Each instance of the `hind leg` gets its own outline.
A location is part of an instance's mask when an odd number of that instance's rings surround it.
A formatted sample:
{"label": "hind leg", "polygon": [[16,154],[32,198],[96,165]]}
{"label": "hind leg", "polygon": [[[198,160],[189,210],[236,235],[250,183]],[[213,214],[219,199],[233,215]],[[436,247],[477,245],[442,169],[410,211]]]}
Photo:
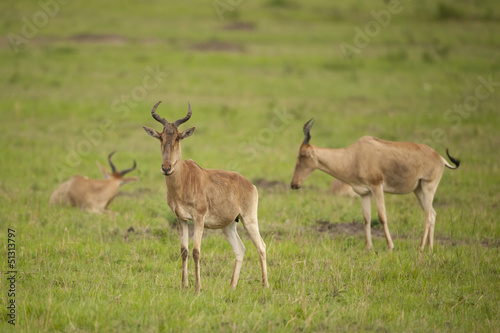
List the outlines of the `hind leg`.
{"label": "hind leg", "polygon": [[370,193],[365,195],[361,196],[361,202],[363,214],[363,216],[365,223],[365,250],[368,251],[372,249],[373,247],[371,233],[371,197]]}
{"label": "hind leg", "polygon": [[422,251],[428,239],[429,249],[431,251],[433,247],[434,235],[434,230],[436,217],[436,213],[432,206],[435,192],[437,188],[437,185],[431,183],[423,182],[423,180],[414,192],[421,206],[424,211],[425,217],[424,232],[419,250]]}
{"label": "hind leg", "polygon": [[259,231],[258,222],[256,214],[250,217],[242,216],[243,225],[248,233],[252,241],[256,247],[260,258],[262,273],[262,279],[263,287],[269,287],[268,279],[267,274],[266,251],[266,245],[261,236]]}
{"label": "hind leg", "polygon": [[372,189],[378,213],[379,219],[383,226],[385,236],[387,243],[388,250],[392,251],[394,247],[388,226],[386,214],[385,205],[384,194],[382,186],[377,186]]}
{"label": "hind leg", "polygon": [[230,244],[234,252],[235,256],[235,263],[232,277],[230,286],[233,290],[237,285],[245,251],[245,247],[240,238],[237,232],[236,222],[233,222],[227,226],[223,229],[223,233],[225,237]]}

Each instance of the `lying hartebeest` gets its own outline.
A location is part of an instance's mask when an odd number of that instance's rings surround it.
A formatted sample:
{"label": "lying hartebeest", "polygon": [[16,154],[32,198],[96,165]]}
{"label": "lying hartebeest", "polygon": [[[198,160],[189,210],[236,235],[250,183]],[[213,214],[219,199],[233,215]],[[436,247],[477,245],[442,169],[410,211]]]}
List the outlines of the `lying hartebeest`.
{"label": "lying hartebeest", "polygon": [[334,179],[331,183],[330,188],[330,193],[331,193],[337,196],[347,196],[353,198],[358,196],[351,186],[348,184],[338,179]]}
{"label": "lying hartebeest", "polygon": [[188,253],[188,229],[187,220],[192,220],[194,224],[193,251],[196,278],[195,291],[199,292],[201,288],[200,273],[199,265],[201,241],[204,228],[213,229],[222,229],[224,235],[233,249],[236,258],[230,286],[236,288],[245,251],[245,247],[238,235],[236,223],[241,219],[243,225],[257,249],[260,257],[262,272],[262,282],[264,287],[268,287],[266,257],[266,245],[260,235],[257,216],[258,194],[256,187],[248,180],[236,172],[213,169],[204,169],[191,160],[182,160],[180,141],[194,134],[195,126],[179,133],[178,127],[190,119],[192,113],[190,105],[186,116],[172,123],[161,117],[156,112],[159,102],[151,110],[152,117],[164,126],[163,131],[159,132],[151,128],[143,126],[148,135],[158,139],[161,143],[162,161],[161,171],[164,175],[167,189],[167,201],[168,205],[177,217],[178,225],[178,233],[181,245],[182,269],[182,287],[188,287],[188,279],[187,263]]}
{"label": "lying hartebeest", "polygon": [[354,191],[360,195],[365,225],[366,249],[372,249],[371,230],[371,217],[370,196],[374,196],[380,222],[382,223],[389,251],[394,247],[389,231],[387,223],[384,199],[384,192],[395,194],[406,194],[413,191],[425,213],[425,227],[420,247],[422,251],[428,238],[429,250],[433,248],[434,230],[436,214],[433,208],[433,199],[445,167],[452,169],[458,168],[460,161],[450,156],[447,149],[447,156],[456,166],[451,165],[435,151],[426,145],[413,143],[385,141],[371,136],[363,136],[350,146],[338,149],[330,149],[317,147],[308,143],[311,137],[310,130],[314,122],[312,119],[304,125],[303,130],[305,137],[300,147],[291,184],[292,189],[298,189],[314,170],[319,169],[351,185]]}
{"label": "lying hartebeest", "polygon": [[108,155],[108,159],[112,172],[108,172],[102,165],[97,162],[98,166],[102,173],[105,179],[94,180],[80,175],[75,175],[69,180],[60,185],[52,194],[50,198],[50,204],[54,205],[59,204],[76,206],[82,210],[88,211],[99,214],[105,212],[107,208],[118,192],[120,187],[125,184],[138,180],[137,177],[124,178],[124,175],[136,169],[136,164],[135,160],[132,168],[121,171],[117,171],[111,160],[114,151]]}

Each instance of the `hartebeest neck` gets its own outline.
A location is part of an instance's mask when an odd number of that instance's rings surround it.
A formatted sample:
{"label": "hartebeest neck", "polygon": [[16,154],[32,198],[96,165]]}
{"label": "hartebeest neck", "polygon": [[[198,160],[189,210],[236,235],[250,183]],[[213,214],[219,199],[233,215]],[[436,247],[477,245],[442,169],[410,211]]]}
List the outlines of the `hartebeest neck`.
{"label": "hartebeest neck", "polygon": [[329,174],[338,179],[343,180],[347,180],[346,178],[350,172],[350,170],[352,167],[352,156],[347,148],[332,149],[316,147],[314,145],[314,149],[318,160],[318,169]]}
{"label": "hartebeest neck", "polygon": [[168,193],[174,197],[182,195],[182,189],[185,182],[184,178],[185,176],[185,161],[179,159],[175,166],[175,170],[169,176],[165,176],[165,180],[167,188]]}

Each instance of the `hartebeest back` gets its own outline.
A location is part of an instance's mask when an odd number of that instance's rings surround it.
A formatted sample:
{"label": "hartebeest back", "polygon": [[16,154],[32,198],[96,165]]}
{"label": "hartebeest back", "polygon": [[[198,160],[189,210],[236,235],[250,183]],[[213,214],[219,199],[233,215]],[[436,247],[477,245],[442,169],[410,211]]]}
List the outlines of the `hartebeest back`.
{"label": "hartebeest back", "polygon": [[151,111],[152,117],[163,125],[162,132],[143,126],[147,134],[159,140],[161,144],[162,162],[161,170],[164,175],[167,189],[167,204],[175,214],[178,222],[178,232],[181,245],[182,269],[182,287],[188,287],[188,279],[187,263],[188,253],[188,229],[187,220],[192,220],[194,224],[193,251],[196,278],[195,287],[196,293],[201,290],[200,269],[199,265],[201,241],[204,228],[213,229],[222,229],[224,235],[232,247],[236,258],[231,283],[232,288],[236,288],[245,251],[245,247],[238,235],[236,224],[240,219],[256,247],[260,257],[262,272],[262,284],[268,287],[266,257],[266,245],[260,235],[257,216],[258,196],[256,187],[248,180],[236,172],[214,169],[204,169],[191,160],[182,160],[180,142],[194,133],[194,126],[182,132],[178,132],[178,126],[190,119],[192,112],[190,106],[187,116],[172,123],[161,117],[155,112],[160,102],[158,102]]}
{"label": "hartebeest back", "polygon": [[320,148],[310,144],[310,130],[314,122],[312,119],[304,125],[303,130],[305,137],[300,147],[291,184],[292,189],[298,189],[314,170],[319,169],[352,186],[353,190],[360,196],[365,224],[366,249],[372,249],[371,230],[371,209],[370,196],[374,196],[380,222],[383,226],[388,247],[391,251],[394,246],[389,231],[387,223],[384,198],[384,193],[403,194],[414,192],[425,214],[425,225],[420,250],[423,250],[428,238],[430,250],[433,246],[434,232],[436,213],[433,207],[433,199],[443,173],[445,166],[451,169],[457,169],[461,162],[450,156],[447,148],[446,153],[455,166],[450,165],[444,158],[427,145],[403,142],[391,142],[368,136],[361,137],[353,144],[345,148],[335,149]]}
{"label": "hartebeest back", "polygon": [[121,171],[117,171],[111,160],[114,151],[108,155],[108,159],[112,172],[108,172],[102,165],[97,162],[98,166],[102,173],[105,179],[90,179],[84,176],[76,175],[59,186],[52,194],[50,198],[50,204],[54,205],[58,204],[75,206],[83,210],[98,213],[103,213],[107,208],[118,192],[121,186],[139,179],[136,177],[131,177],[125,178],[124,175],[136,169],[136,164],[135,160],[132,168]]}

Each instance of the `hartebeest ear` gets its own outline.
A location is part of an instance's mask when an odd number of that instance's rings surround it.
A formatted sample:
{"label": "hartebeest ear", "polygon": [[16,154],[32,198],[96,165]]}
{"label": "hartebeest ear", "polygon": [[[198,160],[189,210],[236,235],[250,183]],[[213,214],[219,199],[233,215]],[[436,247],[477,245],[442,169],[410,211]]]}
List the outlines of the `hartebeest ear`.
{"label": "hartebeest ear", "polygon": [[98,162],[96,162],[102,174],[105,179],[109,178],[112,175]]}
{"label": "hartebeest ear", "polygon": [[191,127],[193,128],[186,129],[186,130],[182,132],[181,137],[181,139],[184,139],[190,136],[194,133],[196,127]]}
{"label": "hartebeest ear", "polygon": [[139,179],[138,177],[126,177],[128,178],[123,178],[120,184],[120,186],[136,181],[140,180]]}
{"label": "hartebeest ear", "polygon": [[151,136],[152,137],[159,139],[160,139],[160,135],[162,134],[153,129],[149,127],[143,126],[143,127],[147,134]]}

